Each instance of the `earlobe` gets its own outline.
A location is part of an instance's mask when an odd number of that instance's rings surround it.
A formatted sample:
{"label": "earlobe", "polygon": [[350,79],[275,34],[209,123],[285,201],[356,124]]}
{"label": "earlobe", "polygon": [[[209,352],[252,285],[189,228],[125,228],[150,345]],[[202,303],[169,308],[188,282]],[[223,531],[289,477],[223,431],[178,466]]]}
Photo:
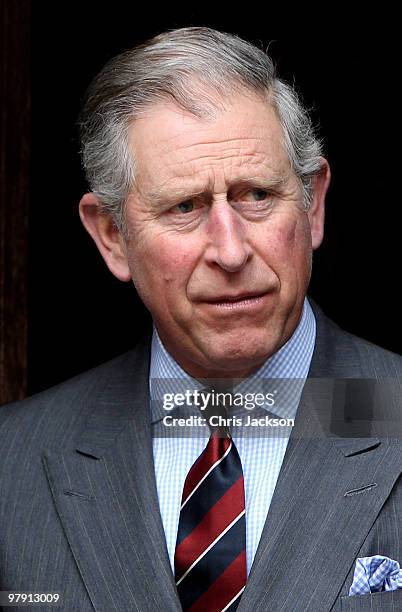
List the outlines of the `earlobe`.
{"label": "earlobe", "polygon": [[94,194],[90,192],[84,195],[81,200],[79,206],[79,212],[82,223],[94,241],[106,264],[111,272],[120,280],[125,282],[129,281],[131,277],[124,239],[119,231],[110,215],[103,213],[99,201]]}
{"label": "earlobe", "polygon": [[313,178],[313,189],[312,200],[308,215],[311,231],[312,246],[313,250],[317,249],[321,244],[323,239],[324,233],[325,207],[325,198],[330,182],[331,174],[329,164],[325,158],[321,158],[321,169]]}

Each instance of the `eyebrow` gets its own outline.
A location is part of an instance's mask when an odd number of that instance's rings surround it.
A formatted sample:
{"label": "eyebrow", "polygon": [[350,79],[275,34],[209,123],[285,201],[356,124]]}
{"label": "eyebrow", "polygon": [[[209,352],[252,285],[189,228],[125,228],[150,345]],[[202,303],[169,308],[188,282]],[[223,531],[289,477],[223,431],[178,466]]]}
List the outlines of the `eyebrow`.
{"label": "eyebrow", "polygon": [[[173,189],[168,193],[158,190],[152,192],[147,195],[147,199],[153,205],[168,203],[179,200],[183,201],[202,196],[211,195],[212,192],[210,188],[192,191],[190,186],[186,191],[184,188],[178,187],[177,189]],[[235,188],[242,188],[246,187],[253,188],[261,188],[267,190],[277,189],[287,182],[288,176],[282,175],[270,178],[258,176],[243,178],[245,177],[239,177],[232,180],[227,187],[228,193]]]}
{"label": "eyebrow", "polygon": [[270,178],[257,176],[253,177],[243,178],[232,182],[228,190],[229,191],[235,187],[255,187],[257,186],[268,190],[278,188],[285,184],[288,178],[287,176],[279,176]]}

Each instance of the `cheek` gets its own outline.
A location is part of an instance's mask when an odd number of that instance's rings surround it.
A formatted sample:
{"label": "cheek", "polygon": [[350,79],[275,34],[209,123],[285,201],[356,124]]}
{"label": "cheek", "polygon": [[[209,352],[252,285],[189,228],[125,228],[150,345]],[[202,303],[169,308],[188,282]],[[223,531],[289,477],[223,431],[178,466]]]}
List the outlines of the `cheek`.
{"label": "cheek", "polygon": [[294,222],[279,230],[277,239],[280,246],[281,250],[287,253],[291,254],[294,250],[296,242],[297,226],[297,222]]}
{"label": "cheek", "polygon": [[272,250],[276,259],[277,265],[285,272],[295,275],[299,274],[302,269],[309,270],[310,266],[312,248],[311,247],[311,237],[310,228],[307,220],[303,218],[297,218],[284,225],[282,225],[275,234],[275,239],[272,245]]}
{"label": "cheek", "polygon": [[297,252],[297,256],[303,258],[308,262],[311,260],[312,248],[312,241],[310,225],[308,219],[307,214],[297,221],[295,228],[294,235],[294,249]]}
{"label": "cheek", "polygon": [[272,251],[277,254],[281,261],[286,262],[291,262],[298,240],[298,221],[293,219],[285,223],[279,224],[275,232],[272,232],[271,241],[272,239]]}
{"label": "cheek", "polygon": [[186,244],[184,240],[172,239],[170,236],[161,235],[143,242],[132,249],[130,256],[131,267],[134,269],[134,278],[141,277],[141,284],[146,285],[163,285],[166,291],[171,291],[172,288],[183,284],[190,274],[193,266],[194,258],[191,248],[185,248]]}
{"label": "cheek", "polygon": [[303,292],[306,292],[310,280],[312,268],[312,246],[310,226],[307,217],[299,219],[295,226],[293,242],[293,260],[294,270],[293,274],[297,277],[297,284],[302,287]]}

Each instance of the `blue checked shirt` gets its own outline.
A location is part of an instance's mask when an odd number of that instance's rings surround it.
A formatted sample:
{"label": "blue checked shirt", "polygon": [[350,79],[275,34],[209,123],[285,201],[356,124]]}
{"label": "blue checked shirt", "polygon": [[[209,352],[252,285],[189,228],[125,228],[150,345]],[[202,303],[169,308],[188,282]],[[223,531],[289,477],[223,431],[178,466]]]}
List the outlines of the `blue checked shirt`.
{"label": "blue checked shirt", "polygon": [[[202,436],[180,437],[169,433],[169,428],[164,428],[165,434],[157,433],[165,415],[169,414],[158,399],[165,393],[175,393],[203,388],[203,384],[187,375],[167,351],[154,328],[151,350],[150,380],[151,416],[153,431],[153,451],[158,498],[171,566],[174,572],[174,557],[183,486],[188,472],[207,444],[209,431]],[[231,414],[245,417],[269,416],[290,419],[295,418],[303,386],[308,373],[315,343],[316,322],[311,308],[306,298],[300,321],[293,335],[283,347],[273,355],[250,377],[241,381],[234,389],[235,393],[273,392],[276,404],[257,407],[251,411],[242,407],[233,407]],[[261,536],[290,435],[291,427],[253,428],[234,427],[231,433],[241,459],[244,477],[246,513],[246,540],[247,572],[249,573]]]}

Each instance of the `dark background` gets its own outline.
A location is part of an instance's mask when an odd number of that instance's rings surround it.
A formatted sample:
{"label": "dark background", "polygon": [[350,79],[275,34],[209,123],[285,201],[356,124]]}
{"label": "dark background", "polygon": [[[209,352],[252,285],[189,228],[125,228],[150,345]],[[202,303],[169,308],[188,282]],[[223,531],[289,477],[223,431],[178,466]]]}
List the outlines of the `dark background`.
{"label": "dark background", "polygon": [[283,79],[296,84],[319,127],[334,177],[327,200],[327,223],[324,243],[315,256],[310,293],[334,321],[348,330],[396,352],[401,352],[399,274],[400,254],[400,167],[395,126],[400,104],[396,91],[399,72],[397,36],[393,32],[394,15],[379,12],[355,16],[332,13],[297,16],[288,8],[274,15],[271,8],[234,11],[233,7],[220,16],[210,9],[189,9],[184,13],[170,6],[164,10],[132,4],[113,3],[106,9],[99,4],[71,2],[59,4],[35,3],[32,16],[32,109],[31,194],[29,223],[28,360],[28,394],[50,386],[132,347],[148,319],[131,283],[123,284],[112,276],[79,221],[77,204],[86,187],[80,168],[76,123],[82,96],[90,80],[111,56],[166,29],[194,25],[204,25],[232,32],[268,48]]}

